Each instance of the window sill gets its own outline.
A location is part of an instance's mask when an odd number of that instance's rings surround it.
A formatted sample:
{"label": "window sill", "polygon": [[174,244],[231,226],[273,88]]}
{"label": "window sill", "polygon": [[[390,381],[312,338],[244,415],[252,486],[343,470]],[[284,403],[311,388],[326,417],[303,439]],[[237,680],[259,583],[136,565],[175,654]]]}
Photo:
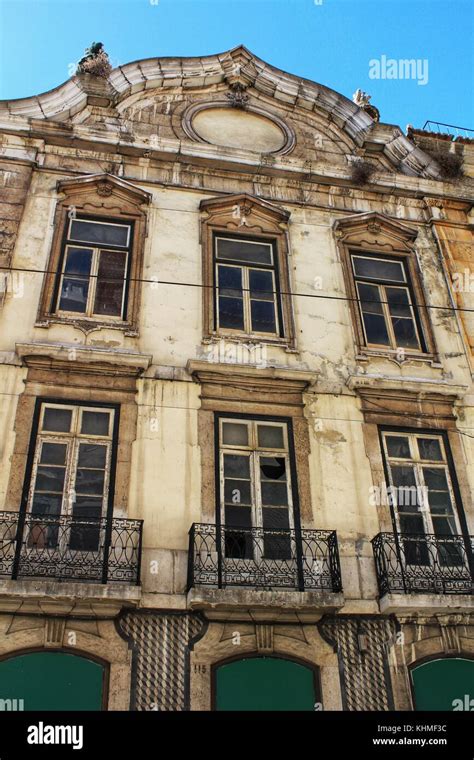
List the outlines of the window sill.
{"label": "window sill", "polygon": [[283,337],[267,337],[261,335],[238,333],[215,332],[210,335],[203,338],[202,345],[215,345],[225,341],[231,344],[245,344],[251,347],[263,344],[282,348],[289,353],[300,353],[291,339]]}
{"label": "window sill", "polygon": [[34,326],[38,328],[43,328],[47,329],[54,325],[68,325],[77,328],[86,334],[99,329],[109,329],[118,330],[124,333],[126,337],[138,337],[139,334],[136,326],[128,322],[118,321],[110,321],[94,318],[80,317],[76,318],[68,316],[44,315],[35,322]]}
{"label": "window sill", "polygon": [[398,357],[401,350],[392,350],[373,349],[365,347],[359,347],[356,357],[356,361],[367,362],[371,360],[380,358],[389,360],[400,366],[411,362],[424,363],[434,368],[441,369],[442,365],[437,355],[433,353],[413,353],[405,352],[404,358],[400,360]]}

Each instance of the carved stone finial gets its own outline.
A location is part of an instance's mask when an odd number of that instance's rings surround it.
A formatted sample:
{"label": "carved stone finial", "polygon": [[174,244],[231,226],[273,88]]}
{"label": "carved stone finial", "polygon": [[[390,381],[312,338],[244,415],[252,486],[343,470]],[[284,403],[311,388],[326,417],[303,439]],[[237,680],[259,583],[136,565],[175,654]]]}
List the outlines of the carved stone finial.
{"label": "carved stone finial", "polygon": [[76,74],[89,74],[107,79],[112,69],[108,55],[104,50],[103,43],[99,42],[93,42],[90,47],[86,49],[84,55],[79,62],[77,67]]}
{"label": "carved stone finial", "polygon": [[353,102],[360,107],[370,104],[369,103],[372,97],[360,89],[357,89],[353,96]]}
{"label": "carved stone finial", "polygon": [[353,102],[369,114],[374,121],[378,122],[380,118],[380,113],[378,109],[370,103],[371,96],[367,93],[358,88],[353,95]]}
{"label": "carved stone finial", "polygon": [[239,82],[230,85],[230,92],[226,93],[226,97],[227,97],[229,101],[231,106],[237,108],[244,108],[249,100],[249,96],[245,93],[246,87]]}

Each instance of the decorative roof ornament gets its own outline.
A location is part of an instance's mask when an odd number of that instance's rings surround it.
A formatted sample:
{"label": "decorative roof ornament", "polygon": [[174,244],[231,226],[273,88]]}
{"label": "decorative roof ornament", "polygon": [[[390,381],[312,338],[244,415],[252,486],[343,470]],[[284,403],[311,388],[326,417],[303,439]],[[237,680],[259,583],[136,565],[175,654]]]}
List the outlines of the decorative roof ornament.
{"label": "decorative roof ornament", "polygon": [[249,96],[245,94],[246,86],[238,82],[237,82],[230,85],[230,92],[226,93],[226,97],[227,97],[231,106],[237,108],[245,108],[249,100]]}
{"label": "decorative roof ornament", "polygon": [[93,42],[90,47],[86,49],[84,55],[79,62],[76,70],[76,74],[89,74],[107,79],[112,69],[108,55],[104,50],[103,43],[99,42]]}
{"label": "decorative roof ornament", "polygon": [[371,116],[374,121],[378,122],[380,118],[380,113],[378,109],[370,103],[371,97],[370,95],[358,88],[353,95],[353,102]]}

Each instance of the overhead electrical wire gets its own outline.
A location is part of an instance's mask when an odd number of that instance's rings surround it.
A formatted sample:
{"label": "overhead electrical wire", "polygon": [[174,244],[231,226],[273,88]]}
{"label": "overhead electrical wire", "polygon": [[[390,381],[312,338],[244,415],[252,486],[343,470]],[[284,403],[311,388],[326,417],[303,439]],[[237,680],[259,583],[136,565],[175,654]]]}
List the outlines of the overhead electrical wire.
{"label": "overhead electrical wire", "polygon": [[[223,289],[262,294],[283,295],[292,297],[317,298],[324,300],[331,300],[361,303],[371,303],[393,305],[403,305],[382,300],[333,295],[328,295],[317,293],[303,293],[290,291],[227,287]],[[196,283],[164,280],[157,277],[153,279],[143,278],[121,278],[103,277],[102,280],[108,283],[121,282],[136,282],[150,284],[155,286],[162,285],[218,290],[217,284]],[[56,276],[64,276],[70,279],[92,279],[99,278],[98,274],[91,274],[86,277],[69,273],[64,273],[56,270],[40,269],[21,267],[12,267],[0,266],[0,271],[9,272],[21,272],[35,274],[46,274]],[[474,313],[474,308],[456,307],[449,305],[444,306],[438,305],[422,304],[415,302],[409,302],[411,306],[421,309]],[[393,282],[393,287],[406,287],[406,283]],[[367,283],[377,285],[376,281],[372,282]],[[221,263],[225,266],[225,260]]]}

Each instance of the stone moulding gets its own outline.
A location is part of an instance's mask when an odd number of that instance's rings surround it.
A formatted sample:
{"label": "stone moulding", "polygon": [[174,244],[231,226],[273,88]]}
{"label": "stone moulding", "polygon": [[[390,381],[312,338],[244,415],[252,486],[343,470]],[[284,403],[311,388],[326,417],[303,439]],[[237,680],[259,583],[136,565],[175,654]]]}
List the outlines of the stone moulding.
{"label": "stone moulding", "polygon": [[111,350],[74,344],[32,343],[16,343],[16,353],[26,366],[31,367],[61,370],[72,370],[79,372],[94,373],[112,375],[139,376],[149,367],[152,361],[152,356],[124,350]]}
{"label": "stone moulding", "polygon": [[[235,110],[231,103],[227,100],[216,100],[195,103],[189,106],[185,111],[182,118],[182,127],[188,137],[195,142],[208,144],[207,140],[200,136],[193,126],[193,119],[202,111],[213,109],[222,109]],[[284,142],[281,148],[267,152],[272,155],[284,155],[289,153],[294,147],[296,143],[296,137],[293,129],[282,119],[275,114],[260,107],[252,104],[245,104],[245,112],[266,118],[281,130]]]}
{"label": "stone moulding", "polygon": [[[113,69],[107,81],[110,89],[106,94],[107,99],[114,92],[113,105],[117,105],[130,95],[155,88],[161,88],[165,91],[172,88],[199,89],[228,82],[254,88],[256,94],[271,98],[290,109],[298,108],[304,112],[323,110],[357,146],[362,147],[375,126],[383,128],[362,108],[343,95],[318,83],[289,74],[261,60],[241,44],[231,50],[215,55],[192,58],[156,58],[133,62]],[[32,97],[0,102],[0,117],[22,117],[26,119],[49,120],[64,123],[83,110],[91,100],[90,84],[82,75],[73,77],[61,85],[45,93]],[[390,131],[383,140],[381,150],[393,165],[402,168],[407,175],[439,179],[440,173],[438,164],[402,132],[398,126],[389,125]]]}

